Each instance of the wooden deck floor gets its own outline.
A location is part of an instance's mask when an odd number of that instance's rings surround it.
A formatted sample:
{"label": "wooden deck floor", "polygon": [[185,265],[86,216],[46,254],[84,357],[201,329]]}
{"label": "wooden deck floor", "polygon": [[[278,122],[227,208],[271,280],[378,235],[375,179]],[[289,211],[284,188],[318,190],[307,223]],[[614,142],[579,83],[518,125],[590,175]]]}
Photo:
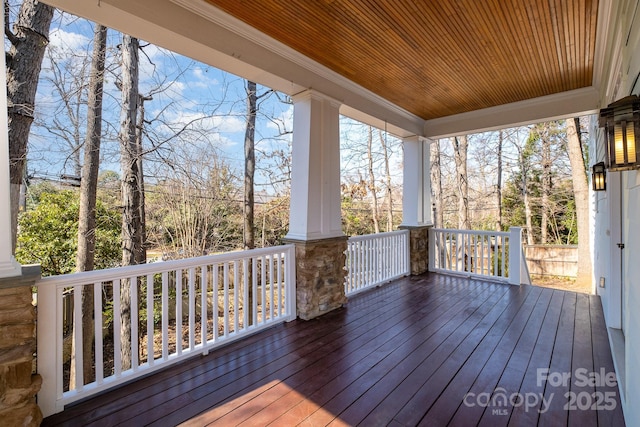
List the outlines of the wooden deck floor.
{"label": "wooden deck floor", "polygon": [[311,321],[295,321],[264,332],[74,406],[45,420],[43,425],[194,425],[289,426],[293,425],[434,426],[533,426],[537,425],[624,426],[617,386],[589,374],[614,372],[600,300],[594,296],[528,286],[517,287],[432,274],[403,279],[352,298],[345,308]]}

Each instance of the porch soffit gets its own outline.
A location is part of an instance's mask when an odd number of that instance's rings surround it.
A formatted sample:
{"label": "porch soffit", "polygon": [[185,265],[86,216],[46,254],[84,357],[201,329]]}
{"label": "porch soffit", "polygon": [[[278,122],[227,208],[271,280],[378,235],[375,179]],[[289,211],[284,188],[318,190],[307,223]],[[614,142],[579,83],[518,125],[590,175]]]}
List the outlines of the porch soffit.
{"label": "porch soffit", "polygon": [[481,1],[473,0],[416,2],[412,0],[346,0],[324,1],[292,0],[201,0],[209,3],[265,34],[424,120],[431,120],[495,107],[590,87],[593,83],[598,0],[489,0]]}
{"label": "porch soffit", "polygon": [[[412,0],[320,0],[316,1],[298,0],[103,0],[99,2],[79,2],[75,0],[42,0],[52,5],[289,94],[312,88],[343,102],[342,113],[379,127],[388,126],[389,131],[399,136],[421,135],[433,138],[499,128],[591,112],[598,108],[603,42],[609,23],[608,11],[612,0],[473,0],[416,2]],[[596,35],[596,20],[601,28]]]}

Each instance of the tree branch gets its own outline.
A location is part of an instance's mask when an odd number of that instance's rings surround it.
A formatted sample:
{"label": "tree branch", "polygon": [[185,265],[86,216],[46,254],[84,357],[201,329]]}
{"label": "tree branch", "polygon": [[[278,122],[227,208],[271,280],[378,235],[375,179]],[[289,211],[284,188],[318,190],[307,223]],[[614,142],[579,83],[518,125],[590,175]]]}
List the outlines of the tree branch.
{"label": "tree branch", "polygon": [[21,40],[11,31],[9,21],[10,13],[8,1],[4,1],[4,13],[5,17],[4,22],[4,29],[5,35],[12,45],[16,45],[19,44]]}

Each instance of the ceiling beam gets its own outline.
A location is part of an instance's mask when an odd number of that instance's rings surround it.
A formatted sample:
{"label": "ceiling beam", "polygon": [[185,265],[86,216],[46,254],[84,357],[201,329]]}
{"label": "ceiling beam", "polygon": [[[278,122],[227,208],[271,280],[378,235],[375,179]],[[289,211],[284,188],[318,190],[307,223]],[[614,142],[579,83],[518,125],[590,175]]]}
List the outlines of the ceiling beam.
{"label": "ceiling beam", "polygon": [[424,135],[429,138],[435,139],[482,132],[542,122],[592,114],[597,112],[599,107],[599,91],[592,87],[580,89],[479,110],[426,121]]}

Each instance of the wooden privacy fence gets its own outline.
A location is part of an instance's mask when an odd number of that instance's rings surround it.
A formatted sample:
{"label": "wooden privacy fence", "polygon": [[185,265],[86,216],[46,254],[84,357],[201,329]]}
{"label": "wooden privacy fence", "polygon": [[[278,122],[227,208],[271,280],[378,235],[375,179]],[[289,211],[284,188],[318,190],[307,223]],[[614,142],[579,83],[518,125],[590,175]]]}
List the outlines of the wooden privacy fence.
{"label": "wooden privacy fence", "polygon": [[527,261],[531,274],[538,275],[576,277],[578,270],[578,251],[576,245],[525,245],[524,248]]}
{"label": "wooden privacy fence", "polygon": [[[49,277],[41,279],[38,284],[37,366],[44,382],[38,396],[38,403],[45,416],[61,411],[68,404],[195,355],[208,353],[210,349],[279,323],[296,318],[295,251],[293,244],[276,247],[172,261]],[[82,368],[84,355],[78,343],[89,339],[93,352],[90,377],[86,378]],[[72,296],[73,326],[65,326],[65,317],[69,314],[63,300]],[[83,313],[83,290],[91,290],[90,313]],[[90,330],[83,330],[82,315],[92,317]],[[73,373],[70,368],[72,358],[78,368]]]}

